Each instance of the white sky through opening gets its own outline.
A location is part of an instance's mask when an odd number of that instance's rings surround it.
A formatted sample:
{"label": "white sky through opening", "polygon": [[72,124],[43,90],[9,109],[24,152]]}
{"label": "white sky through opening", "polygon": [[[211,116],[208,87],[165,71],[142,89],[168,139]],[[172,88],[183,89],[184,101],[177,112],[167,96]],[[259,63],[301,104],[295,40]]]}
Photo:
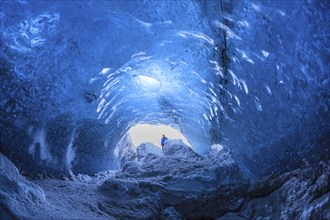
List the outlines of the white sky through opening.
{"label": "white sky through opening", "polygon": [[131,138],[132,142],[135,146],[136,147],[140,145],[141,143],[150,142],[159,147],[161,147],[160,143],[163,133],[166,137],[170,139],[180,139],[186,144],[190,147],[190,145],[186,138],[178,131],[169,126],[163,125],[137,124],[139,125],[137,125],[133,127],[128,131]]}

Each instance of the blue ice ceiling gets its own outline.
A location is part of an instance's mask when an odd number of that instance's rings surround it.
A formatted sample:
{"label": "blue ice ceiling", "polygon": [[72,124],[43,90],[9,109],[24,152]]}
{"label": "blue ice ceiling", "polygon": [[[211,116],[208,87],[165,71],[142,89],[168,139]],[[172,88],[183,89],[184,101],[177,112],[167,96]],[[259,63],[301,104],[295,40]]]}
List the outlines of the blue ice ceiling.
{"label": "blue ice ceiling", "polygon": [[181,131],[191,143],[194,150],[202,154],[208,151],[211,144],[219,143],[229,147],[239,163],[255,170],[261,167],[271,169],[284,161],[290,166],[297,166],[305,160],[316,161],[329,156],[329,70],[330,46],[329,13],[330,3],[325,1],[222,1],[4,1],[0,3],[1,107],[0,137],[1,150],[24,169],[37,172],[41,169],[62,173],[73,171],[91,173],[119,166],[114,150],[130,128],[139,123],[162,124],[169,125]]}

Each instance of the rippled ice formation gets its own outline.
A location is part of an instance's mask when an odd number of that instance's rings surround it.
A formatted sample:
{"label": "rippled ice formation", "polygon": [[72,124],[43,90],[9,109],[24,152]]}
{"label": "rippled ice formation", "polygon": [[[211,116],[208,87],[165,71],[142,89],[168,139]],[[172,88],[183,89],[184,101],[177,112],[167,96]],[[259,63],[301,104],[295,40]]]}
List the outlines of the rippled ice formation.
{"label": "rippled ice formation", "polygon": [[181,131],[190,142],[193,150],[200,154],[206,154],[212,144],[222,144],[230,148],[236,161],[256,174],[275,172],[293,168],[307,162],[314,164],[323,159],[329,159],[328,143],[329,139],[329,1],[323,1],[148,1],[99,1],[93,2],[63,1],[2,1],[0,5],[1,31],[0,37],[1,79],[0,107],[1,111],[0,130],[1,150],[22,169],[31,172],[45,171],[56,174],[91,173],[119,167],[120,154],[114,153],[120,143],[130,147],[126,132],[133,126],[140,123],[169,125]]}

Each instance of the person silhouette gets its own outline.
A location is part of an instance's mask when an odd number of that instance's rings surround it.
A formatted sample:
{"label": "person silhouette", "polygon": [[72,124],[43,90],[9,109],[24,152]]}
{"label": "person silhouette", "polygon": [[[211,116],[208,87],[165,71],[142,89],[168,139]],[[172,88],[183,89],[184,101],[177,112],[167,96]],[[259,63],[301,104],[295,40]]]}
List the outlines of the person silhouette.
{"label": "person silhouette", "polygon": [[168,139],[163,133],[161,141],[162,151],[164,146],[164,145],[167,139]]}

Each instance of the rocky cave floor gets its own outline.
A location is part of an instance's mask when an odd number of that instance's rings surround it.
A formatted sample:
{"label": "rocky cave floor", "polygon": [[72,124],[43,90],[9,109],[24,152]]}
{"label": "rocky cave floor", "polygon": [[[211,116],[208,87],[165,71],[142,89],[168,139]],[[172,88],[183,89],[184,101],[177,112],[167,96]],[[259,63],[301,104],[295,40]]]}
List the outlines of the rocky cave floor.
{"label": "rocky cave floor", "polygon": [[87,175],[77,175],[62,180],[49,178],[24,177],[20,175],[17,169],[7,158],[0,154],[0,161],[1,169],[0,182],[3,187],[0,190],[0,219],[130,219],[216,219],[220,220],[231,219],[235,220],[248,219],[330,219],[330,161],[320,162],[317,168],[313,168],[309,165],[280,175],[273,175],[254,181],[238,167],[232,158],[228,150],[220,146],[213,148],[208,155],[200,156],[196,154],[188,147],[177,141],[173,141],[165,147],[164,152],[158,155],[145,152],[139,155],[138,161],[131,161],[126,163],[121,170],[104,172],[98,174],[92,177]]}

